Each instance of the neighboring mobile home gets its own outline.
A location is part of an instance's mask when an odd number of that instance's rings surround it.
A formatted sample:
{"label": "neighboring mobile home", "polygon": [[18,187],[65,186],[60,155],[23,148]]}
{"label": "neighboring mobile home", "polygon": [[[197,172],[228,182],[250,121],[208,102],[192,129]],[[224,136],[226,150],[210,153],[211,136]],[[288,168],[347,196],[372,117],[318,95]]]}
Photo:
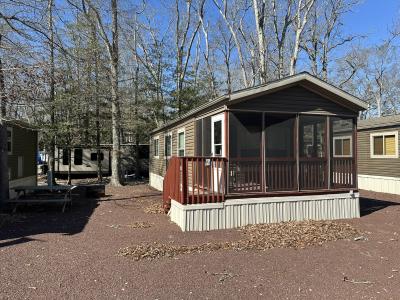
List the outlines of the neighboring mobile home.
{"label": "neighboring mobile home", "polygon": [[302,73],[257,87],[245,89],[215,99],[184,115],[179,119],[153,131],[151,137],[150,170],[150,185],[163,191],[164,208],[169,211],[172,221],[176,222],[184,231],[232,228],[249,224],[311,219],[338,219],[359,217],[359,195],[357,191],[356,136],[357,118],[359,111],[366,109],[367,105],[359,99],[307,73]]}
{"label": "neighboring mobile home", "polygon": [[359,188],[372,191],[385,193],[400,194],[400,168],[399,147],[400,115],[393,115],[384,117],[367,119],[359,121],[358,134],[358,165],[359,171],[358,180]]}
{"label": "neighboring mobile home", "polygon": [[[96,175],[98,166],[97,165],[97,151],[95,147],[74,146],[74,147],[70,149],[71,167],[71,175]],[[56,147],[55,156],[55,176],[66,175],[68,174],[69,166],[68,148],[62,147]],[[111,156],[110,148],[105,146],[101,146],[100,154],[102,174],[107,177],[110,173],[110,166]]]}
{"label": "neighboring mobile home", "polygon": [[7,131],[7,148],[8,154],[7,159],[9,182],[8,186],[9,190],[9,199],[14,198],[16,195],[12,188],[20,186],[31,186],[37,184],[37,165],[38,137],[37,130],[33,127],[23,121],[6,121]]}
{"label": "neighboring mobile home", "polygon": [[[125,143],[121,145],[121,173],[125,176],[130,177],[134,174],[140,177],[144,174],[148,175],[149,144],[139,144],[138,154],[139,158],[139,174],[136,174],[138,169],[137,170],[135,155],[136,157],[136,149],[137,145],[134,143]],[[76,146],[71,149],[71,175],[75,175],[88,176],[97,174],[97,149],[93,146]],[[56,176],[60,176],[67,175],[69,167],[68,148],[56,147],[56,151],[55,155],[56,159],[55,170]],[[101,144],[100,158],[102,163],[102,173],[105,177],[111,175],[111,153],[112,145],[108,144]]]}

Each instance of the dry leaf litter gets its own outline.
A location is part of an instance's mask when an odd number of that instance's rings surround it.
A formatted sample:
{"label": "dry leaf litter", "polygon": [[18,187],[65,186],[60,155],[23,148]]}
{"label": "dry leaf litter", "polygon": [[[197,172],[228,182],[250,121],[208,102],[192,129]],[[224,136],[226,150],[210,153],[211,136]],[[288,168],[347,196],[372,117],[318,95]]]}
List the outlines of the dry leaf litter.
{"label": "dry leaf litter", "polygon": [[164,214],[164,210],[161,204],[157,203],[154,203],[144,208],[144,212],[150,214]]}
{"label": "dry leaf litter", "polygon": [[326,242],[344,239],[352,239],[361,233],[349,224],[339,222],[325,221],[305,221],[303,222],[288,222],[272,224],[266,224],[250,225],[239,229],[243,235],[243,239],[235,241],[206,243],[198,245],[178,245],[161,243],[157,242],[151,243],[144,243],[135,246],[123,248],[119,250],[119,255],[133,258],[135,260],[150,259],[156,259],[164,257],[172,257],[185,254],[205,252],[210,252],[220,250],[261,250],[261,251],[274,248],[302,248],[315,245],[321,245]]}

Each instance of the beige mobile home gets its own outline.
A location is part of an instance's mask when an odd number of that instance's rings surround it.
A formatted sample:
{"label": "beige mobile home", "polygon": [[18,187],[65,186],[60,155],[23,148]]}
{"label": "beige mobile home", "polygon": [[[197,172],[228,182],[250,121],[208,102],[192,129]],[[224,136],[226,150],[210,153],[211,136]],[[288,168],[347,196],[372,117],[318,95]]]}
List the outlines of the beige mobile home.
{"label": "beige mobile home", "polygon": [[164,209],[169,212],[172,221],[177,223],[184,231],[232,228],[249,224],[311,219],[338,219],[359,217],[359,195],[357,191],[357,152],[356,139],[357,117],[360,111],[368,107],[363,101],[307,73],[303,73],[256,87],[245,89],[215,99],[152,132],[150,159],[150,186],[163,191]]}
{"label": "beige mobile home", "polygon": [[372,191],[395,194],[400,194],[400,164],[399,149],[400,115],[393,115],[384,117],[367,119],[359,121],[358,134],[358,156],[359,174],[358,176],[359,188]]}

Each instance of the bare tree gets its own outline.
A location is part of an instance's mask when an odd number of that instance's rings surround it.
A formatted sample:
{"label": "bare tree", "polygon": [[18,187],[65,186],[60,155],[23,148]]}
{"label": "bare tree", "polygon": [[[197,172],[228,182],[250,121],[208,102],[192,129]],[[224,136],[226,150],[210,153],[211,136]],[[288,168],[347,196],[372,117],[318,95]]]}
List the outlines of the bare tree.
{"label": "bare tree", "polygon": [[266,43],[265,34],[266,12],[266,1],[264,0],[261,1],[260,6],[258,0],[253,0],[253,6],[256,28],[257,35],[258,41],[258,54],[260,70],[260,82],[263,83],[267,82],[267,74],[266,53]]}
{"label": "bare tree", "polygon": [[51,177],[50,180],[52,180],[51,184],[55,183],[55,179],[54,175],[55,169],[55,149],[56,143],[55,138],[55,129],[54,131],[55,123],[55,56],[54,49],[55,51],[54,38],[54,23],[53,14],[54,4],[53,0],[48,0],[48,28],[49,42],[48,40],[49,50],[50,80],[49,84],[50,92],[49,90],[50,121],[50,125],[52,132],[50,132],[49,165],[49,169],[51,173]]}
{"label": "bare tree", "polygon": [[295,38],[292,53],[290,60],[289,74],[291,75],[295,74],[299,50],[300,49],[301,37],[308,20],[309,13],[315,2],[315,0],[296,0],[298,1],[295,15],[293,19]]}
{"label": "bare tree", "polygon": [[91,0],[84,0],[81,5],[86,16],[90,16],[89,15],[86,5],[92,10],[98,30],[99,34],[103,41],[107,49],[110,67],[111,104],[112,126],[112,154],[111,169],[112,175],[111,180],[111,184],[115,186],[121,185],[121,160],[120,162],[121,117],[119,93],[119,53],[118,42],[119,35],[118,12],[118,0],[111,0],[111,37],[107,34],[105,24],[97,7],[93,4]]}
{"label": "bare tree", "polygon": [[234,48],[234,43],[232,34],[228,31],[228,33],[219,22],[218,27],[220,32],[219,39],[217,42],[217,48],[221,53],[223,57],[224,64],[225,70],[225,78],[226,90],[229,95],[232,91],[232,86],[231,63],[231,58],[232,52]]}
{"label": "bare tree", "polygon": [[204,36],[205,48],[203,52],[204,58],[206,63],[209,79],[209,83],[211,91],[213,97],[215,97],[217,94],[215,83],[215,77],[213,68],[212,64],[210,60],[210,54],[209,35],[208,31],[210,26],[205,24],[204,15],[204,8],[205,0],[200,0],[199,9],[199,17],[203,34]]}
{"label": "bare tree", "polygon": [[[8,161],[7,134],[7,130],[5,122],[6,112],[6,102],[5,83],[3,67],[3,60],[0,54],[0,205],[8,199],[9,188],[8,175]],[[3,37],[0,32],[0,49],[2,49],[2,41]]]}
{"label": "bare tree", "polygon": [[213,0],[213,1],[219,12],[225,22],[226,25],[231,33],[233,39],[237,50],[240,63],[241,72],[242,76],[242,80],[245,87],[249,86],[246,69],[243,50],[242,49],[241,43],[238,36],[236,32],[235,24],[237,24],[237,18],[231,18],[231,20],[228,16],[228,1],[226,0],[222,0],[222,3],[219,3],[218,0]]}
{"label": "bare tree", "polygon": [[176,0],[175,2],[176,24],[176,34],[175,32],[176,41],[176,92],[175,90],[177,100],[178,108],[178,115],[180,116],[182,112],[182,93],[184,82],[188,68],[189,62],[191,56],[191,52],[195,38],[201,24],[201,21],[198,21],[194,26],[194,28],[190,34],[192,15],[193,4],[191,0],[186,2],[186,10],[185,19],[181,20],[180,0]]}
{"label": "bare tree", "polygon": [[284,8],[285,13],[284,14],[283,20],[280,20],[279,9],[277,2],[277,0],[272,0],[272,19],[275,36],[277,47],[278,56],[277,67],[278,78],[284,77],[284,52],[285,48],[286,40],[288,33],[289,27],[293,21],[292,16],[292,10],[293,0],[287,0],[287,4]]}

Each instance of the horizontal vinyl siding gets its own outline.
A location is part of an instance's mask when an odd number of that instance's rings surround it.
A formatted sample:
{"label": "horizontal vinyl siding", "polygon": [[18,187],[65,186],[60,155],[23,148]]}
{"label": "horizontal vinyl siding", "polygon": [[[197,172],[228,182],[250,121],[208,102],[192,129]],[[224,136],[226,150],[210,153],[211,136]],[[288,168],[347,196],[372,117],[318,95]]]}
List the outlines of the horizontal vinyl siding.
{"label": "horizontal vinyl siding", "polygon": [[355,115],[357,114],[353,111],[319,95],[301,86],[294,86],[283,90],[279,91],[272,94],[261,96],[253,99],[249,99],[239,103],[231,105],[229,108],[234,109],[244,109],[262,111],[274,111],[296,113],[317,113],[333,115]]}
{"label": "horizontal vinyl siding", "polygon": [[[7,126],[12,128],[12,154],[8,154],[8,165],[10,169],[11,173],[11,180],[33,176],[35,176],[37,172],[36,158],[37,152],[37,132],[32,130],[27,129],[17,126]],[[23,157],[23,176],[18,178],[18,159],[19,155]]]}
{"label": "horizontal vinyl siding", "polygon": [[[166,169],[166,160],[164,157],[164,136],[168,133],[172,133],[172,156],[177,156],[177,134],[179,129],[185,129],[185,156],[194,156],[195,125],[195,121],[196,120],[192,119],[182,124],[180,124],[165,131],[159,132],[151,137],[150,156],[149,172],[162,176],[164,176]],[[159,138],[159,157],[158,159],[154,157],[153,140],[157,135]]]}
{"label": "horizontal vinyl siding", "polygon": [[[400,125],[395,127],[381,129],[365,130],[358,131],[357,135],[358,147],[358,174],[369,175],[381,176],[396,177],[400,177],[400,158],[370,158],[370,134],[374,133],[398,131],[400,130]],[[400,138],[399,140],[399,150],[400,148]]]}

